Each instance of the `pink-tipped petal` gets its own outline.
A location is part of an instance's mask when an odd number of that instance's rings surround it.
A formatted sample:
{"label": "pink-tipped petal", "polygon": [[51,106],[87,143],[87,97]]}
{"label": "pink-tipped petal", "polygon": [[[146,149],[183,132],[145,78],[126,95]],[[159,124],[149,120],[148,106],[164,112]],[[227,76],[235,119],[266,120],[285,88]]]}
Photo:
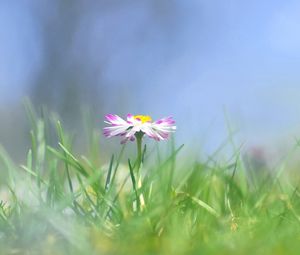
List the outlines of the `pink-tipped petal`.
{"label": "pink-tipped petal", "polygon": [[134,122],[134,116],[131,114],[127,114],[127,122],[131,124]]}
{"label": "pink-tipped petal", "polygon": [[119,125],[124,125],[129,124],[126,121],[117,115],[110,114],[106,114],[108,115],[105,115],[105,117],[109,124],[118,126]]}
{"label": "pink-tipped petal", "polygon": [[138,127],[134,126],[134,127],[130,129],[126,135],[127,138],[129,138],[135,135],[135,133],[140,131],[140,127]]}
{"label": "pink-tipped petal", "polygon": [[142,131],[149,137],[156,140],[159,140],[159,136],[157,134],[153,129],[151,126],[146,126],[142,128],[141,131]]}
{"label": "pink-tipped petal", "polygon": [[125,126],[110,126],[112,127],[107,127],[103,128],[103,134],[107,137],[109,137],[121,135],[125,133],[126,135],[127,127]]}
{"label": "pink-tipped petal", "polygon": [[158,120],[154,122],[154,124],[163,125],[174,125],[175,123],[175,122],[172,117],[165,117],[167,118],[163,118]]}
{"label": "pink-tipped petal", "polygon": [[125,144],[128,140],[133,141],[135,141],[135,137],[133,136],[131,137],[126,137],[122,139],[120,143],[123,144]]}
{"label": "pink-tipped petal", "polygon": [[159,140],[165,140],[169,138],[169,135],[170,133],[175,131],[176,129],[175,122],[172,117],[166,117],[168,118],[163,118],[156,121],[152,124],[153,133],[155,134],[153,137],[154,139]]}
{"label": "pink-tipped petal", "polygon": [[110,114],[106,114],[105,117],[107,121],[104,122],[111,125],[111,126],[103,128],[103,135],[109,138],[115,136],[125,136],[130,128],[130,124],[126,121],[117,115]]}

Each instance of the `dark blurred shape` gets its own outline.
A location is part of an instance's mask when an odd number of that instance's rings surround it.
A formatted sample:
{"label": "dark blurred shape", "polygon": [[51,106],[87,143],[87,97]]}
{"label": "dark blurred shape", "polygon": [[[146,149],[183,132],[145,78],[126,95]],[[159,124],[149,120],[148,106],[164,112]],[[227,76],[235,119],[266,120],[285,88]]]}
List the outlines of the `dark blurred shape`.
{"label": "dark blurred shape", "polygon": [[[113,1],[65,1],[55,0],[45,4],[36,4],[35,9],[40,27],[43,52],[43,61],[35,81],[31,89],[31,97],[35,106],[44,105],[60,114],[64,121],[74,126],[81,106],[86,105],[99,115],[104,114],[104,107],[115,110],[125,111],[124,104],[128,105],[128,101],[134,97],[135,91],[142,89],[143,85],[134,69],[139,69],[141,64],[145,73],[150,72],[149,67],[155,69],[164,62],[164,57],[157,52],[158,45],[167,51],[167,46],[174,43],[172,35],[177,32],[174,26],[177,22],[177,1],[147,1],[139,3],[132,1],[123,1],[119,0]],[[136,26],[135,19],[124,21],[123,14],[129,15],[133,9],[132,14],[139,15],[145,12],[147,18],[142,18],[143,23]],[[134,50],[133,55],[140,51],[145,58],[138,63],[130,56],[116,55],[116,51],[129,53]],[[130,72],[122,80],[122,73]],[[109,101],[116,105],[108,106]],[[154,61],[153,56],[160,57]],[[113,79],[109,78],[111,74],[113,73]],[[116,61],[120,56],[120,60]]]}
{"label": "dark blurred shape", "polygon": [[71,1],[51,1],[52,11],[48,14],[46,10],[42,10],[39,16],[43,46],[43,51],[44,55],[43,62],[35,83],[31,89],[32,99],[34,105],[45,105],[51,109],[60,113],[62,117],[67,123],[74,124],[78,121],[78,116],[80,111],[80,107],[87,104],[99,112],[103,103],[100,92],[101,86],[98,86],[88,72],[89,64],[73,57],[72,51],[74,50],[74,40],[81,17],[85,14],[85,10],[80,2],[75,3]]}
{"label": "dark blurred shape", "polygon": [[[131,110],[142,111],[143,105],[136,109],[141,94],[148,90],[148,78],[157,75],[165,64],[173,58],[174,47],[170,45],[175,45],[180,22],[179,13],[179,4],[176,0],[166,1],[143,1],[139,2],[128,0],[100,1],[63,1],[59,0],[45,1],[37,1],[31,0],[25,5],[18,6],[21,12],[26,9],[26,16],[22,17],[21,21],[30,17],[35,33],[33,37],[38,54],[38,63],[31,71],[29,82],[23,84],[24,90],[17,98],[16,102],[23,96],[28,96],[34,107],[39,118],[46,112],[57,112],[65,128],[70,129],[78,134],[76,140],[83,140],[82,135],[83,122],[82,109],[88,109],[91,114],[89,118],[93,125],[102,122],[102,116],[107,112],[127,113]],[[3,124],[0,127],[0,142],[14,159],[22,161],[25,157],[29,141],[29,133],[30,125],[26,119],[25,110],[20,101],[9,104],[0,105],[0,117]],[[17,2],[7,7],[8,12],[16,8]],[[29,40],[25,35],[21,40]],[[26,61],[32,61],[27,56]]]}
{"label": "dark blurred shape", "polygon": [[267,185],[272,179],[271,177],[275,174],[271,167],[272,162],[273,164],[274,158],[270,158],[269,153],[270,155],[270,151],[261,146],[253,146],[248,149],[248,151],[247,149],[243,155],[243,160],[247,171],[248,179],[249,183],[254,190],[258,187],[267,187]]}

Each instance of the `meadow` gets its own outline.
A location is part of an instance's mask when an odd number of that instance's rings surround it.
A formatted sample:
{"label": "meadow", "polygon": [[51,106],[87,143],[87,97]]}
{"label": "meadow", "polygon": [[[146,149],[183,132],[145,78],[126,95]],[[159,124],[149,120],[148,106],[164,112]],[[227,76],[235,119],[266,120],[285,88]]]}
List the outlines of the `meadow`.
{"label": "meadow", "polygon": [[[138,159],[134,153],[127,159],[126,151],[135,147],[134,142],[118,146],[115,151],[109,151],[98,142],[103,138],[100,130],[94,127],[88,128],[86,146],[83,153],[74,148],[75,135],[66,131],[60,121],[52,114],[38,114],[28,105],[27,112],[31,128],[31,146],[22,165],[15,163],[1,146],[0,153],[0,254],[105,254],[109,255],[176,254],[300,254],[300,229],[299,176],[297,166],[291,167],[290,161],[299,153],[297,144],[271,169],[263,165],[247,163],[239,146],[234,146],[231,155],[224,157],[219,157],[222,152],[222,145],[210,156],[201,160],[188,155],[180,156],[187,148],[183,145],[177,145],[173,138],[168,141],[166,150],[160,150],[161,143],[144,139],[141,160],[141,180],[137,171]],[[230,134],[226,143],[232,143],[232,138]],[[156,145],[148,149],[148,144]],[[104,140],[107,144],[112,141]]]}

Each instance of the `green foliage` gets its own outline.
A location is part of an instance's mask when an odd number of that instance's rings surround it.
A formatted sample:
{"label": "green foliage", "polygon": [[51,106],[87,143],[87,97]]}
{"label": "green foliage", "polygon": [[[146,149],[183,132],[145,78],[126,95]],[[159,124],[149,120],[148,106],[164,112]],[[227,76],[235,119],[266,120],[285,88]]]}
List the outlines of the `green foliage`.
{"label": "green foliage", "polygon": [[[170,153],[165,155],[152,151],[150,155],[144,148],[142,155],[142,185],[138,185],[138,180],[135,169],[136,159],[124,158],[125,146],[120,147],[120,152],[114,153],[109,162],[101,162],[101,158],[97,132],[89,127],[89,145],[85,156],[79,156],[73,145],[74,139],[64,131],[63,126],[54,115],[49,116],[45,114],[40,118],[27,103],[27,110],[32,127],[30,134],[32,144],[27,154],[27,160],[23,166],[16,166],[2,148],[0,148],[0,163],[2,175],[0,190],[0,240],[1,254],[184,254],[298,254],[300,247],[300,209],[298,185],[298,177],[284,167],[284,161],[275,170],[265,169],[259,173],[251,172],[245,165],[239,150],[235,149],[232,157],[225,161],[214,155],[201,162],[188,157],[179,162],[178,157],[183,146],[175,147],[174,142],[170,142]],[[53,131],[55,129],[54,142],[50,138]],[[144,200],[144,206],[139,202],[142,195]]]}

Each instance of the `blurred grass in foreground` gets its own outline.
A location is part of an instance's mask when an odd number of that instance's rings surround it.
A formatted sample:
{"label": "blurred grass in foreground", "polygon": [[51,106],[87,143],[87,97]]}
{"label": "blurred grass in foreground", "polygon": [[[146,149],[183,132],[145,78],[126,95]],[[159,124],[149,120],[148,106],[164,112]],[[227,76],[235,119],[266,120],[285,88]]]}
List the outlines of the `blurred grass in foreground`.
{"label": "blurred grass in foreground", "polygon": [[[143,170],[143,185],[141,189],[134,189],[134,159],[127,161],[123,153],[127,148],[123,147],[111,157],[110,162],[101,162],[99,155],[99,134],[90,129],[89,148],[84,156],[76,156],[72,146],[74,139],[64,131],[59,121],[51,115],[44,114],[38,118],[31,107],[27,106],[28,115],[32,126],[31,137],[31,147],[27,155],[27,161],[21,166],[15,165],[6,154],[4,149],[0,148],[1,175],[0,188],[0,254],[185,254],[299,254],[300,246],[300,209],[298,185],[299,176],[285,167],[289,157],[272,171],[263,168],[249,171],[237,149],[227,161],[220,160],[214,155],[202,162],[187,158],[179,165],[176,159],[183,146],[176,147],[172,143],[169,155],[153,152],[150,159],[146,152]],[[136,199],[142,192],[147,206],[142,211],[137,209]],[[51,142],[49,135],[55,127],[56,146]],[[297,153],[297,146],[291,153]]]}

